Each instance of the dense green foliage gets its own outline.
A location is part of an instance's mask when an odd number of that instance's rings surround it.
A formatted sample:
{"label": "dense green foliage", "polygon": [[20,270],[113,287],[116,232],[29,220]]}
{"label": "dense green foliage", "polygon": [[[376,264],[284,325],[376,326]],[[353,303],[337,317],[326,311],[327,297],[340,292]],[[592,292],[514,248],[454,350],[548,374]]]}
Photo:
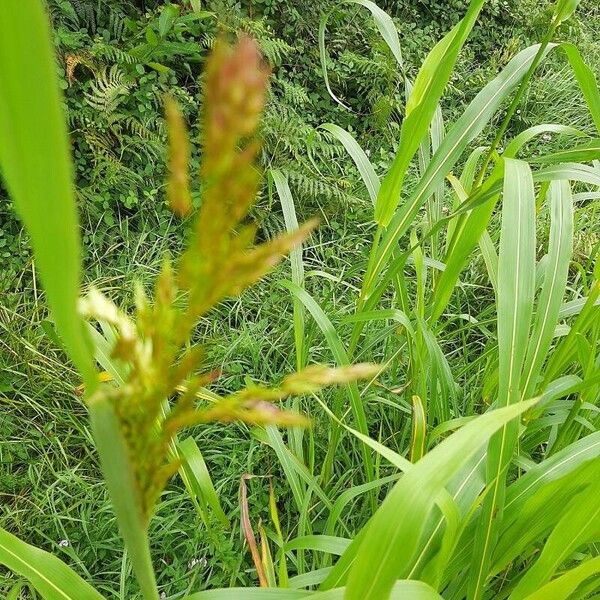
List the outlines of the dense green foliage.
{"label": "dense green foliage", "polygon": [[[582,519],[596,524],[597,515],[559,512],[576,492],[593,508],[598,459],[585,444],[597,429],[598,315],[593,303],[580,313],[586,297],[598,292],[598,191],[596,179],[575,183],[573,214],[559,211],[572,196],[568,185],[530,185],[530,167],[506,156],[505,173],[489,172],[493,203],[475,205],[465,227],[482,238],[452,237],[466,222],[455,218],[430,240],[424,235],[477,189],[477,165],[462,155],[450,169],[459,178],[441,182],[397,239],[388,230],[376,233],[369,183],[327,122],[344,128],[357,140],[374,169],[371,182],[377,189],[397,156],[407,97],[404,75],[413,82],[427,53],[465,14],[470,2],[381,2],[400,34],[405,74],[365,7],[329,0],[307,3],[273,0],[194,2],[48,0],[71,140],[84,252],[84,286],[94,285],[125,307],[133,306],[132,284],[136,279],[149,289],[165,255],[183,248],[189,223],[174,219],[166,202],[167,136],[163,104],[166,91],[176,98],[190,127],[193,146],[190,170],[194,178],[199,168],[203,91],[200,75],[219,31],[251,33],[274,70],[262,127],[261,163],[267,173],[251,216],[260,223],[259,239],[268,239],[314,213],[323,223],[299,255],[256,287],[203,316],[194,335],[209,340],[205,360],[222,374],[210,389],[227,394],[253,383],[272,384],[290,371],[315,362],[375,361],[389,368],[368,386],[289,402],[315,419],[313,428],[303,433],[242,425],[206,425],[192,430],[218,494],[217,504],[189,498],[189,488],[176,477],[165,490],[148,533],[159,586],[165,597],[219,587],[258,585],[257,571],[242,539],[238,490],[243,473],[259,476],[248,482],[250,522],[263,524],[277,571],[266,574],[270,582],[298,575],[297,587],[323,581],[328,588],[347,584],[345,573],[324,571],[348,545],[385,497],[407,461],[426,456],[387,497],[366,541],[374,557],[403,498],[412,498],[411,478],[428,480],[411,519],[440,518],[433,503],[441,488],[459,485],[460,470],[441,473],[441,452],[430,451],[446,437],[447,457],[471,452],[473,466],[480,446],[448,435],[494,403],[514,404],[505,389],[508,323],[513,323],[522,355],[514,373],[525,380],[523,398],[543,393],[552,407],[522,435],[507,481],[507,520],[493,557],[473,523],[495,520],[495,487],[504,489],[503,445],[491,446],[490,465],[502,472],[497,479],[480,469],[474,497],[489,483],[469,527],[455,541],[479,550],[474,559],[441,545],[439,572],[426,550],[410,571],[454,599],[466,594],[458,575],[477,572],[477,559],[495,575],[484,597],[524,597],[534,589],[520,574]],[[67,360],[37,277],[38,263],[5,191],[0,188],[0,398],[4,406],[0,420],[0,526],[61,558],[108,598],[132,598],[138,593],[102,480],[75,371]],[[451,75],[440,106],[443,117],[407,170],[403,190],[416,190],[438,146],[482,88],[522,49],[544,38],[553,10],[545,3],[490,0],[485,5]],[[529,126],[555,122],[598,137],[596,124],[565,55],[554,50],[535,73],[500,141],[499,151]],[[600,8],[584,0],[575,17],[560,27],[554,39],[576,43],[597,78],[600,74]],[[535,172],[555,162],[598,162],[594,153],[558,161],[551,153],[586,144],[549,127],[522,147]],[[570,455],[571,444],[590,452],[590,467],[549,476],[529,503],[519,504],[519,491],[543,469],[534,464]],[[590,597],[597,559],[597,527],[558,564],[557,575],[589,560],[589,573],[574,598]],[[381,290],[383,303],[368,305],[385,270],[397,254],[384,255],[387,234],[396,252],[409,250],[399,276]],[[555,340],[538,317],[544,302],[533,303],[535,291],[562,306]],[[532,305],[513,312],[514,298],[497,293],[516,271]],[[359,574],[374,569],[364,551],[348,577],[356,598],[371,597]],[[510,97],[468,148],[490,145],[503,121]],[[317,35],[323,15],[328,15],[326,38],[328,82],[345,109],[327,93]],[[552,296],[548,262],[564,275],[565,295]],[[0,572],[0,593],[26,586],[14,573]],[[573,221],[573,252],[555,231]],[[337,421],[371,436],[371,451]],[[463,431],[488,439],[499,424]],[[526,253],[515,257],[510,249],[520,230]],[[280,523],[273,516],[268,482],[260,476],[271,477]],[[502,189],[523,202],[495,204]],[[195,186],[192,199],[200,207],[204,190]],[[531,347],[541,340],[543,368]],[[458,507],[462,519],[473,498]],[[470,598],[482,594],[472,582]],[[379,443],[389,449],[382,462]],[[518,433],[505,427],[509,441]],[[547,523],[535,515],[549,512]]]}

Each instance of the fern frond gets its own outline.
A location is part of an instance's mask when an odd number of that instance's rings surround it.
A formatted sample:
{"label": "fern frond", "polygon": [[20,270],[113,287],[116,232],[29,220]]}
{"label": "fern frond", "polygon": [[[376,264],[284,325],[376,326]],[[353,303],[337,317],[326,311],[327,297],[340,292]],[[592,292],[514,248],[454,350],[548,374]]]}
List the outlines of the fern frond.
{"label": "fern frond", "polygon": [[260,46],[262,51],[272,65],[280,65],[283,61],[287,57],[294,51],[294,48],[281,39],[266,37],[260,40]]}
{"label": "fern frond", "polygon": [[97,21],[95,8],[93,4],[85,0],[69,0],[74,12],[77,17],[77,22],[79,27],[84,27],[92,32],[96,32]]}
{"label": "fern frond", "polygon": [[301,86],[281,78],[275,78],[274,83],[278,86],[281,91],[281,101],[290,105],[295,108],[300,108],[309,102],[309,98],[307,90]]}
{"label": "fern frond", "polygon": [[109,30],[110,39],[118,41],[122,39],[126,30],[125,15],[120,12],[116,10],[111,10],[109,14],[108,25],[107,29]]}
{"label": "fern frond", "polygon": [[295,187],[298,194],[321,200],[334,200],[343,204],[358,201],[358,199],[344,191],[350,184],[341,179],[334,182],[328,182],[321,176],[317,177],[313,177],[304,172],[285,167],[280,169],[289,179]]}
{"label": "fern frond", "polygon": [[91,84],[91,90],[84,93],[86,102],[91,106],[97,110],[106,113],[112,113],[123,100],[125,96],[132,86],[131,82],[127,81],[124,74],[117,65],[113,65],[109,70],[104,69]]}
{"label": "fern frond", "polygon": [[128,64],[128,65],[137,63],[138,59],[128,52],[117,47],[100,40],[96,40],[90,51],[91,54],[105,63]]}

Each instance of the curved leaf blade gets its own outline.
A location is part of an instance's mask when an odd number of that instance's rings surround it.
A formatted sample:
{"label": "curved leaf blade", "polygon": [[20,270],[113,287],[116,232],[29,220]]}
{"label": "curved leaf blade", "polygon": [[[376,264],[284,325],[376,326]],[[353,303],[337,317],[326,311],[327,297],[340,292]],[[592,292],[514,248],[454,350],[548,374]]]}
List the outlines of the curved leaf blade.
{"label": "curved leaf blade", "polygon": [[548,263],[541,292],[538,300],[534,326],[529,342],[522,378],[522,398],[531,398],[536,390],[538,377],[553,337],[565,291],[573,243],[573,203],[570,185],[568,181],[551,182],[548,192],[551,214],[551,222]]}
{"label": "curved leaf blade", "polygon": [[353,160],[364,182],[372,202],[375,204],[380,187],[380,180],[366,154],[351,134],[342,128],[332,123],[326,123],[320,126],[331,134],[342,143]]}
{"label": "curved leaf blade", "polygon": [[37,267],[56,326],[68,353],[82,375],[90,392],[98,383],[84,324],[77,311],[81,274],[81,255],[78,219],[74,195],[69,144],[59,89],[50,30],[43,3],[38,0],[23,3],[12,0],[3,3],[0,24],[0,166],[14,204],[30,235]]}
{"label": "curved leaf blade", "polygon": [[[576,567],[568,571],[559,577],[541,587],[534,592],[526,596],[525,600],[546,600],[551,597],[554,600],[567,600],[575,592],[579,585],[594,575],[600,573],[600,557],[596,557],[585,561]],[[600,586],[600,580],[598,580],[598,586]]]}
{"label": "curved leaf blade", "polygon": [[[498,275],[498,332],[499,378],[498,406],[508,406],[520,400],[519,385],[527,344],[533,307],[535,284],[535,196],[532,174],[527,163],[513,159],[505,159],[505,170],[501,234]],[[511,460],[517,439],[518,423],[513,421],[504,425],[490,442],[488,449],[488,483],[491,488],[485,499],[480,517],[474,546],[468,597],[474,600],[479,600],[482,596],[489,569],[493,548],[496,542],[498,525],[504,502],[506,470]]]}
{"label": "curved leaf blade", "polygon": [[0,528],[0,563],[27,579],[46,600],[104,600],[103,596],[58,558],[47,552],[23,542],[5,530]]}
{"label": "curved leaf blade", "polygon": [[377,200],[375,211],[375,221],[382,226],[388,226],[400,201],[404,179],[409,165],[418,149],[422,139],[426,135],[459,54],[475,22],[484,3],[482,0],[472,0],[465,16],[430,52],[423,63],[414,83],[406,107],[406,116],[402,124],[398,152],[390,169],[383,181]]}
{"label": "curved leaf blade", "polygon": [[346,551],[350,554],[356,553],[355,559],[348,565],[342,555],[340,563],[345,566],[342,572],[336,567],[323,586],[327,587],[337,581],[345,582],[347,577],[347,600],[387,598],[396,580],[401,577],[417,550],[429,514],[450,479],[460,471],[465,461],[474,455],[486,442],[493,432],[534,404],[533,402],[521,403],[482,415],[448,438],[427,454],[407,472],[402,477],[388,495],[382,505]]}
{"label": "curved leaf blade", "polygon": [[[363,286],[363,296],[368,297],[376,284],[379,275],[392,255],[399,239],[408,229],[418,211],[436,187],[440,184],[456,163],[469,143],[480,133],[507,97],[517,86],[530,67],[540,46],[532,46],[517,54],[507,65],[501,73],[478,94],[455,124],[451,127],[431,161],[425,173],[406,202],[394,215],[370,264]],[[481,202],[497,193],[498,189],[493,189]]]}

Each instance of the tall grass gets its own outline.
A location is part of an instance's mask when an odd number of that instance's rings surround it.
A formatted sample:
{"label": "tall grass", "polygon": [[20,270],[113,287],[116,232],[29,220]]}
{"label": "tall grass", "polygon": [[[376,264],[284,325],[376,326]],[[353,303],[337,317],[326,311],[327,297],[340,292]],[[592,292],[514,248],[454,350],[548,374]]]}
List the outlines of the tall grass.
{"label": "tall grass", "polygon": [[[173,271],[166,263],[158,281],[154,308],[138,299],[138,321],[132,322],[111,304],[91,295],[86,305],[104,331],[87,330],[77,309],[80,269],[78,239],[67,146],[46,23],[40,3],[10,4],[0,28],[0,160],[8,188],[29,231],[50,306],[67,350],[84,377],[94,436],[120,528],[144,598],[159,597],[147,537],[147,521],[164,484],[146,490],[147,462],[137,462],[136,447],[154,451],[154,436],[164,434],[160,466],[179,472],[204,521],[215,514],[225,527],[228,521],[195,440],[176,438],[172,420],[242,419],[261,425],[253,434],[275,451],[296,505],[285,509],[295,517],[283,521],[272,489],[269,496],[270,526],[259,525],[259,546],[247,510],[246,479],[241,480],[243,525],[262,588],[203,591],[185,597],[198,600],[215,598],[480,599],[587,598],[600,588],[598,560],[600,445],[597,399],[600,388],[599,335],[600,267],[591,268],[574,294],[571,282],[576,198],[593,197],[600,185],[600,142],[566,124],[541,124],[506,140],[506,132],[537,69],[550,53],[564,52],[600,135],[600,94],[595,77],[574,46],[556,41],[560,26],[571,17],[579,2],[559,0],[542,43],[520,51],[474,98],[454,124],[445,124],[439,104],[459,56],[484,2],[472,1],[463,19],[431,50],[413,83],[406,77],[407,98],[398,154],[382,180],[356,140],[336,124],[322,125],[344,145],[357,167],[373,205],[373,241],[363,265],[353,310],[340,319],[328,313],[323,302],[309,293],[301,246],[292,250],[292,281],[280,282],[292,299],[296,368],[305,369],[310,355],[307,332],[313,321],[339,370],[306,369],[273,390],[256,386],[221,400],[203,387],[211,377],[173,377],[185,361],[173,354],[178,327],[159,328],[161,323],[187,325],[219,300],[252,283],[302,237],[290,188],[280,171],[270,175],[283,209],[288,235],[267,245],[248,249],[252,231],[239,225],[258,183],[248,161],[255,148],[237,149],[254,130],[225,112],[230,128],[212,138],[208,117],[205,176],[208,187],[199,219],[198,240],[184,256],[178,281],[190,298],[187,310],[172,302]],[[0,562],[27,579],[44,598],[99,598],[103,596],[60,560],[0,531]],[[298,412],[273,413],[254,401],[286,398],[293,391],[307,398],[289,402],[295,412],[304,406],[327,419],[327,446],[321,461],[315,460],[315,431],[304,431]],[[190,209],[181,125],[173,108],[170,115],[174,142],[170,195],[183,214]],[[137,402],[145,372],[137,344],[149,339],[173,361],[154,357],[161,369],[142,405],[130,413],[111,401]],[[404,74],[399,37],[391,19],[370,0],[353,1],[368,9]],[[480,309],[463,307],[464,274],[481,255],[486,295],[470,298]],[[469,354],[463,374],[453,372],[449,355],[474,336],[481,348]],[[526,149],[547,131],[564,137],[570,144],[528,155]],[[344,382],[328,406],[316,391],[321,384]],[[119,386],[98,386],[94,358]],[[486,145],[480,137],[503,108],[503,118]],[[373,355],[386,371],[350,365]],[[222,80],[209,69],[214,87],[207,92],[223,100]],[[321,21],[319,46],[326,67],[326,15]],[[229,260],[236,266],[237,286],[221,274]],[[164,399],[178,392],[187,404],[170,406]],[[215,403],[203,412],[194,408],[197,397]],[[234,200],[223,210],[216,199],[223,197]],[[274,425],[292,424],[285,437]],[[341,464],[352,472],[338,481]],[[31,49],[28,34],[42,42]],[[367,377],[366,386],[355,382],[359,374]],[[51,201],[53,219],[45,218]]]}

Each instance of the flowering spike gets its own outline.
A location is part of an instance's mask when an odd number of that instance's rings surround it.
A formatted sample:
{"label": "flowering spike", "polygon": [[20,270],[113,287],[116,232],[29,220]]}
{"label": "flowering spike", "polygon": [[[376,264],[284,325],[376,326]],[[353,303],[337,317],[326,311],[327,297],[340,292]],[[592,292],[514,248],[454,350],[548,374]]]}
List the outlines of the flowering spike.
{"label": "flowering spike", "polygon": [[168,127],[169,147],[169,175],[167,189],[167,196],[169,204],[174,213],[181,217],[187,216],[192,208],[192,204],[189,183],[188,165],[190,156],[189,139],[183,117],[176,102],[170,95],[165,98],[165,115]]}
{"label": "flowering spike", "polygon": [[[256,198],[259,174],[254,161],[259,147],[255,132],[264,102],[269,72],[262,63],[256,44],[243,36],[232,49],[219,42],[207,65],[204,123],[205,135],[202,170],[203,186],[202,206],[196,218],[191,244],[174,266],[166,260],[154,285],[154,300],[148,299],[140,285],[136,287],[136,319],[127,316],[97,290],[92,290],[81,303],[82,311],[87,317],[110,323],[118,334],[111,354],[126,363],[129,375],[121,386],[102,385],[90,399],[90,404],[101,399],[111,403],[128,450],[142,517],[147,521],[162,490],[179,465],[168,458],[173,437],[182,427],[201,422],[239,420],[254,424],[309,425],[307,419],[295,413],[282,410],[271,403],[291,394],[313,391],[325,384],[338,383],[374,373],[372,368],[357,366],[342,369],[313,368],[285,379],[281,387],[272,389],[254,386],[223,398],[204,410],[198,410],[195,404],[202,387],[219,376],[213,371],[201,369],[204,356],[201,348],[189,346],[194,327],[199,318],[226,296],[239,294],[273,268],[291,248],[300,243],[317,224],[312,220],[294,232],[281,236],[261,245],[253,245],[255,228],[241,223]],[[183,215],[191,208],[186,172],[189,153],[183,122],[173,101],[168,99],[166,109],[171,145],[169,201],[175,211]]]}

